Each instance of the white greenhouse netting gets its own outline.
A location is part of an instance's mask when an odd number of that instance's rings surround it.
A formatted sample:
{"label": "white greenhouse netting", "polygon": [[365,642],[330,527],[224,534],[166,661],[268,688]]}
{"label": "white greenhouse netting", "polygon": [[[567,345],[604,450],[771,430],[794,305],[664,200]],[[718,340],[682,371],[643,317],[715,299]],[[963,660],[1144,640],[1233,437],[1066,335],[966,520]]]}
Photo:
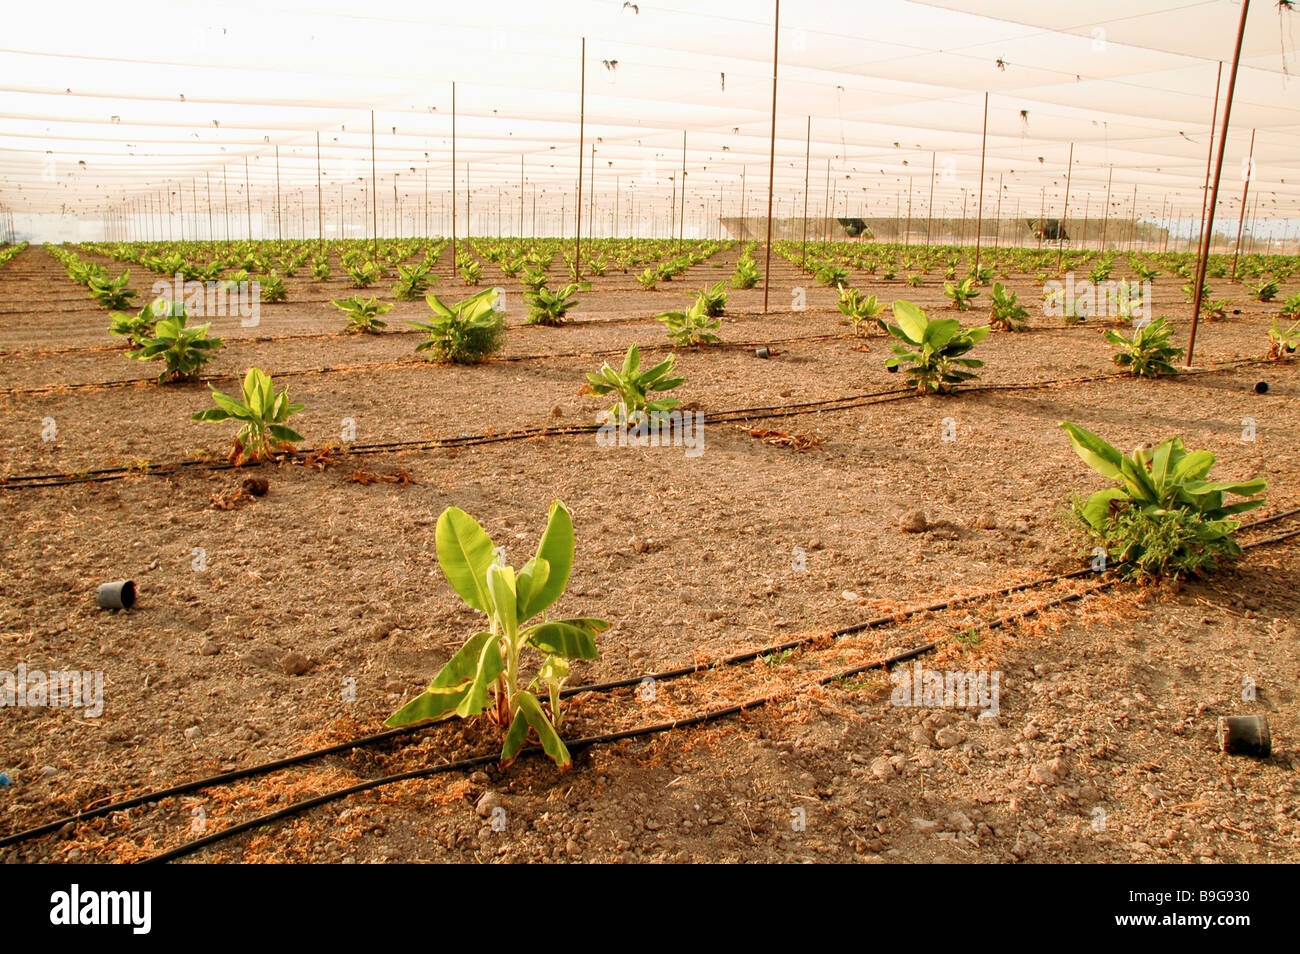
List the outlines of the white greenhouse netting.
{"label": "white greenhouse netting", "polygon": [[[580,162],[583,179],[582,229],[595,235],[668,234],[680,213],[688,236],[752,234],[766,217],[773,66],[773,4],[721,0],[432,3],[381,0],[360,6],[332,0],[96,3],[75,1],[11,8],[0,44],[0,202],[18,238],[216,238],[447,234],[454,204],[461,234],[573,234]],[[982,190],[985,230],[1015,241],[1017,221],[1066,218],[1080,236],[1121,228],[1186,244],[1199,222],[1219,64],[1225,94],[1241,3],[1230,0],[1103,0],[1085,5],[997,0],[931,2],[820,0],[781,8],[773,215],[787,224],[808,212],[815,236],[844,235],[832,219],[863,218],[877,235],[909,239],[972,233]],[[1244,211],[1248,232],[1258,243],[1294,245],[1300,225],[1300,65],[1290,5],[1258,0],[1250,8],[1227,144],[1217,224],[1225,236],[1238,227],[1246,169],[1254,171]],[[986,92],[989,112],[983,182],[979,177]],[[456,161],[452,166],[452,83]]]}

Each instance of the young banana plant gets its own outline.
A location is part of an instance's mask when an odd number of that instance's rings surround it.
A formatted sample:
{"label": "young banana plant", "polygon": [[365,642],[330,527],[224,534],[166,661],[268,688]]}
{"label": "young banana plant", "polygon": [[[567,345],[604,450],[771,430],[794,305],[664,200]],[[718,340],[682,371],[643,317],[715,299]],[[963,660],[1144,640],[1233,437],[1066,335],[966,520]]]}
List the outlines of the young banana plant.
{"label": "young banana plant", "polygon": [[[1216,457],[1208,450],[1188,451],[1180,438],[1170,438],[1149,449],[1138,448],[1128,456],[1097,435],[1078,425],[1063,421],[1058,424],[1065,431],[1076,453],[1091,469],[1118,484],[1073,502],[1073,513],[1127,575],[1155,577],[1210,569],[1218,559],[1238,557],[1242,551],[1231,535],[1240,525],[1233,517],[1266,503],[1259,495],[1268,488],[1265,480],[1211,481],[1207,479]],[[1225,502],[1228,495],[1248,498],[1232,503]]]}
{"label": "young banana plant", "polygon": [[[554,501],[535,555],[518,571],[506,564],[484,528],[462,509],[450,507],[439,518],[435,534],[438,562],[451,587],[470,607],[488,616],[488,629],[471,636],[436,675],[425,691],[389,717],[385,725],[396,726],[455,717],[468,718],[489,711],[497,724],[506,729],[501,756],[504,763],[513,760],[533,734],[558,767],[569,768],[572,759],[557,730],[561,722],[560,691],[572,660],[599,658],[594,636],[610,628],[606,620],[582,617],[549,619],[545,612],[562,596],[573,566],[575,543],[571,514],[562,502]],[[535,679],[524,687],[523,658],[528,650],[542,655]],[[545,704],[534,691],[545,685],[548,699]]]}
{"label": "young banana plant", "polygon": [[357,294],[346,299],[332,300],[332,304],[347,315],[348,323],[344,333],[351,334],[377,334],[388,325],[378,317],[393,308],[392,304],[379,302],[374,295],[368,301]]}
{"label": "young banana plant", "polygon": [[587,374],[592,390],[601,395],[614,393],[619,401],[608,410],[622,424],[635,424],[653,414],[665,413],[677,407],[680,402],[671,398],[649,399],[652,391],[662,392],[675,388],[684,383],[684,377],[669,378],[675,367],[675,355],[670,355],[661,363],[645,371],[640,371],[640,354],[638,346],[634,344],[628,349],[621,371],[605,363],[598,374]]}
{"label": "young banana plant", "polygon": [[1173,346],[1171,342],[1173,328],[1163,316],[1137,329],[1130,338],[1115,330],[1105,330],[1104,338],[1119,349],[1112,357],[1117,366],[1134,376],[1151,378],[1179,373],[1173,362],[1183,354],[1183,349]]}
{"label": "young banana plant", "polygon": [[886,324],[886,330],[898,340],[892,346],[895,356],[886,360],[886,368],[893,372],[904,366],[908,377],[921,394],[938,394],[949,393],[962,383],[977,377],[974,372],[962,369],[982,367],[983,361],[963,356],[990,333],[989,325],[964,329],[957,319],[930,320],[922,309],[909,301],[897,300],[892,307],[897,324]]}
{"label": "young banana plant", "polygon": [[676,311],[666,312],[656,316],[656,320],[665,324],[669,337],[677,347],[692,347],[702,343],[718,343],[721,339],[712,333],[721,326],[721,318],[709,316],[706,302],[701,294],[686,312]]}
{"label": "young banana plant", "polygon": [[234,420],[242,422],[228,458],[237,466],[246,461],[252,462],[268,458],[277,450],[293,451],[293,444],[303,441],[303,437],[283,423],[291,416],[304,408],[303,404],[290,403],[287,387],[275,393],[271,375],[255,367],[248,370],[242,384],[242,401],[212,388],[211,393],[216,407],[193,414],[190,419],[197,421],[215,421]]}
{"label": "young banana plant", "polygon": [[166,366],[157,379],[162,383],[192,380],[223,345],[223,339],[207,337],[210,323],[194,327],[187,326],[187,316],[182,303],[173,303],[170,316],[155,322],[150,334],[142,338],[138,347],[127,352],[129,357],[142,361],[162,360]]}
{"label": "young banana plant", "polygon": [[747,249],[737,263],[736,269],[731,280],[732,287],[738,289],[746,289],[753,288],[761,278],[761,273]]}

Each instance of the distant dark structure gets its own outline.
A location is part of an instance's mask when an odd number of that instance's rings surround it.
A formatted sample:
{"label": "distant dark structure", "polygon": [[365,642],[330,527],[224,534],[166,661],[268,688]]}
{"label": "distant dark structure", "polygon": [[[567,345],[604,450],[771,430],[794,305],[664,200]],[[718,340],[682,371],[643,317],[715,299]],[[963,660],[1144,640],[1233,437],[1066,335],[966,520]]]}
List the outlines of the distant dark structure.
{"label": "distant dark structure", "polygon": [[848,236],[855,238],[865,238],[869,239],[874,238],[872,231],[863,218],[838,218],[838,222]]}
{"label": "distant dark structure", "polygon": [[1038,237],[1046,241],[1055,242],[1064,242],[1069,241],[1069,237],[1060,219],[1027,219],[1027,224],[1032,232]]}

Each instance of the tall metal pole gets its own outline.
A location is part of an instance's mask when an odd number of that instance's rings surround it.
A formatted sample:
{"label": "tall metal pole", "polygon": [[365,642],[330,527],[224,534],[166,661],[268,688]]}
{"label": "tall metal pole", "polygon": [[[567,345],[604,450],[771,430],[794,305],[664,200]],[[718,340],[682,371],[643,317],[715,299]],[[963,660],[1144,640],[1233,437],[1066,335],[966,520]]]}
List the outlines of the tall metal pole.
{"label": "tall metal pole", "polygon": [[806,269],[807,255],[807,238],[808,218],[807,214],[810,167],[810,144],[811,118],[809,115],[807,119],[806,140],[805,171],[805,185],[803,199],[803,210],[802,259],[801,267]]}
{"label": "tall metal pole", "polygon": [[686,170],[686,131],[683,129],[682,146],[682,161],[681,172],[682,178],[681,191],[681,201],[678,234],[678,248],[679,254],[683,237],[684,227],[684,214],[686,199],[686,191],[685,187],[687,171]]}
{"label": "tall metal pole", "polygon": [[519,235],[522,239],[524,235],[525,194],[525,186],[524,157],[521,153],[520,160],[520,192]]}
{"label": "tall metal pole", "polygon": [[[932,167],[930,179],[929,196],[927,206],[927,220],[926,243],[928,246],[931,241],[931,235],[933,220],[933,199],[937,153],[932,151]],[[829,179],[829,162],[828,164],[828,181]]]}
{"label": "tall metal pole", "polygon": [[769,168],[769,186],[767,211],[766,250],[764,276],[764,301],[763,312],[767,314],[769,301],[770,279],[772,217],[774,182],[775,140],[779,39],[779,0],[774,0],[775,5],[773,43],[772,101]]}
{"label": "tall metal pole", "polygon": [[580,137],[578,155],[577,200],[575,207],[575,277],[580,280],[582,275],[581,262],[581,220],[583,159],[585,128],[585,37],[581,39],[580,74]]}
{"label": "tall metal pole", "polygon": [[1250,182],[1254,175],[1253,156],[1253,149],[1256,129],[1252,129],[1249,151],[1244,179],[1242,199],[1231,273],[1231,280],[1235,281],[1243,227],[1248,198]]}
{"label": "tall metal pole", "polygon": [[247,157],[245,157],[245,187],[246,209],[246,223],[248,235],[248,239],[252,241],[251,212],[251,192],[249,180],[249,170]]}
{"label": "tall metal pole", "polygon": [[323,208],[320,147],[320,136],[318,131],[316,137],[317,190],[318,243],[323,250]]}
{"label": "tall metal pole", "polygon": [[1206,215],[1203,244],[1195,282],[1192,322],[1185,365],[1192,366],[1196,336],[1202,303],[1204,280],[1207,264],[1219,187],[1225,152],[1228,129],[1250,0],[1242,0],[1242,8],[1239,22],[1233,59],[1225,101],[1213,182]]}
{"label": "tall metal pole", "polygon": [[1209,195],[1214,151],[1214,143],[1223,66],[1223,62],[1219,61],[1217,70],[1214,103],[1208,140],[1206,168],[1202,193],[1202,207],[1199,225],[1197,248],[1198,261],[1201,254],[1202,245],[1205,241],[1206,233],[1205,229],[1206,211]]}
{"label": "tall metal pole", "polygon": [[987,134],[988,103],[990,94],[986,91],[984,99],[984,105],[980,168],[975,253],[975,267],[977,277],[979,271],[981,251],[982,215]]}
{"label": "tall metal pole", "polygon": [[454,80],[451,84],[451,113],[452,117],[451,156],[452,160],[451,171],[451,235],[452,267],[454,272],[457,262],[457,226],[455,181],[456,171],[456,99],[455,84]]}
{"label": "tall metal pole", "polygon": [[281,186],[278,144],[275,147],[276,187],[276,208],[277,230],[277,240],[283,240],[281,209]]}
{"label": "tall metal pole", "polygon": [[1106,244],[1111,203],[1111,193],[1113,174],[1113,165],[1108,171],[1108,178],[1104,214],[1103,228],[1100,246],[1100,253],[1105,253]]}
{"label": "tall metal pole", "polygon": [[1062,218],[1058,230],[1058,255],[1057,272],[1061,272],[1062,264],[1064,243],[1063,232],[1068,215],[1072,170],[1073,143],[1071,142],[1067,164],[1067,181]]}
{"label": "tall metal pole", "polygon": [[374,110],[370,110],[372,174],[370,191],[372,218],[372,255],[377,255],[377,210],[378,198],[376,168],[375,129],[375,123]]}
{"label": "tall metal pole", "polygon": [[230,242],[230,216],[228,190],[228,181],[227,168],[223,165],[223,184],[224,222],[225,241]]}

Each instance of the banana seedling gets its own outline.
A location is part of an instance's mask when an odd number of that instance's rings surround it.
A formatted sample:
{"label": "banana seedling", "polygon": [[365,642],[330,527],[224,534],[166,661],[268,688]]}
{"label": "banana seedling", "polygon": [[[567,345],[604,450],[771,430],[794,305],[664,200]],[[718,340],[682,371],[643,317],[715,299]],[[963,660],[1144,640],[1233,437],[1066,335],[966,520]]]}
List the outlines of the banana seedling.
{"label": "banana seedling", "polygon": [[[1233,517],[1264,504],[1265,480],[1214,482],[1206,480],[1216,456],[1207,450],[1188,452],[1180,438],[1170,438],[1152,448],[1136,450],[1127,456],[1098,435],[1064,420],[1061,424],[1077,454],[1093,470],[1118,484],[1073,503],[1073,513],[1092,537],[1105,546],[1111,562],[1122,567],[1126,575],[1156,577],[1168,574],[1195,573],[1212,566],[1221,558],[1236,558],[1242,551],[1231,535],[1240,525]],[[1249,498],[1235,503],[1224,503],[1228,494]]]}
{"label": "banana seedling", "polygon": [[393,309],[393,305],[388,303],[379,303],[375,295],[367,300],[356,294],[346,299],[332,300],[332,304],[344,312],[348,318],[348,324],[345,333],[352,334],[364,333],[376,334],[386,327],[386,323],[377,317]]}
{"label": "banana seedling", "polygon": [[202,367],[224,343],[222,338],[207,338],[210,323],[195,327],[187,327],[187,316],[181,303],[175,303],[171,315],[156,322],[150,335],[142,340],[138,348],[128,352],[128,356],[137,360],[163,360],[166,366],[157,379],[161,383],[190,380],[197,376]]}
{"label": "banana seedling", "polygon": [[[449,584],[467,605],[487,616],[488,628],[471,636],[436,675],[425,690],[387,719],[386,725],[394,727],[455,717],[468,718],[487,712],[505,732],[501,760],[510,763],[534,735],[546,754],[563,770],[573,761],[557,730],[561,723],[560,694],[572,660],[598,658],[595,636],[610,628],[606,620],[582,617],[550,619],[546,612],[562,595],[571,573],[576,548],[571,514],[559,500],[550,507],[548,522],[534,556],[518,571],[504,562],[485,529],[462,509],[450,507],[439,516],[435,534],[438,562]],[[542,655],[535,678],[524,688],[524,656],[529,651]],[[545,704],[537,694],[544,685],[547,697]]]}
{"label": "banana seedling", "polygon": [[294,444],[303,441],[303,437],[283,423],[291,416],[304,408],[303,404],[290,403],[287,387],[275,394],[271,375],[255,367],[248,370],[242,384],[242,401],[211,387],[212,400],[218,406],[193,414],[191,419],[197,421],[215,421],[234,420],[242,422],[228,459],[237,466],[245,462],[253,462],[269,458],[277,450],[292,451]]}
{"label": "banana seedling", "polygon": [[605,363],[598,374],[586,374],[592,390],[601,395],[613,393],[619,400],[609,410],[621,424],[635,424],[652,415],[666,413],[678,406],[680,402],[672,398],[649,399],[651,392],[664,392],[680,386],[685,379],[669,377],[675,369],[676,356],[670,354],[663,362],[645,371],[640,371],[640,354],[638,346],[634,344],[629,349],[620,370]]}
{"label": "banana seedling", "polygon": [[892,308],[897,324],[887,324],[885,329],[899,341],[892,346],[895,356],[886,360],[886,367],[893,372],[905,365],[908,378],[923,395],[949,393],[963,382],[978,377],[973,372],[961,369],[982,367],[982,360],[962,357],[991,332],[988,325],[964,330],[957,319],[930,320],[924,311],[913,303],[900,300],[894,302]]}

